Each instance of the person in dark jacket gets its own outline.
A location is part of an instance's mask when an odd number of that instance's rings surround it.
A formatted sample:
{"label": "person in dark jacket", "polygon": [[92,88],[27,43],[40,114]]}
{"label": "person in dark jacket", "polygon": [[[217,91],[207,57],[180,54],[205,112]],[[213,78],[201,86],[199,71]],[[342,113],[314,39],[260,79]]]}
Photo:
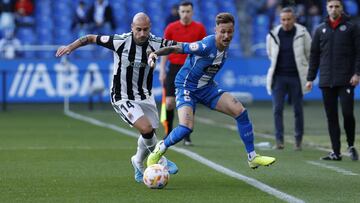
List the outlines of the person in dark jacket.
{"label": "person in dark jacket", "polygon": [[87,14],[88,22],[92,25],[94,30],[93,31],[99,34],[105,34],[108,30],[109,26],[112,30],[116,29],[115,21],[114,21],[112,8],[108,2],[107,0],[96,0],[92,6],[90,8]]}
{"label": "person in dark jacket", "polygon": [[358,160],[358,154],[354,146],[355,132],[354,101],[354,92],[355,86],[359,84],[360,70],[360,32],[358,26],[350,22],[350,18],[343,14],[343,2],[340,0],[327,0],[326,4],[328,15],[324,22],[317,27],[312,42],[310,56],[310,65],[308,74],[306,88],[311,89],[319,69],[320,70],[319,79],[319,87],[321,88],[324,106],[327,118],[328,130],[330,135],[333,152],[322,158],[322,160],[335,160],[339,161],[342,159],[341,155],[340,130],[338,118],[338,100],[340,100],[344,122],[344,126],[348,144],[348,149],[352,160]]}

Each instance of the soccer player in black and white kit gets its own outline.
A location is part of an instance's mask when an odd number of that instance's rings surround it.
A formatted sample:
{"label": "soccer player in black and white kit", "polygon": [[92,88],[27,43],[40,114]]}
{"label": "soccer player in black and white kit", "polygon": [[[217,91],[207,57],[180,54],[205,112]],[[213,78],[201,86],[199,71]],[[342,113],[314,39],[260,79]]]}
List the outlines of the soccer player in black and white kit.
{"label": "soccer player in black and white kit", "polygon": [[[151,24],[149,17],[144,13],[137,13],[133,18],[131,26],[131,32],[118,35],[116,34],[111,36],[105,35],[87,35],[78,39],[72,43],[66,46],[61,46],[57,51],[56,56],[59,57],[70,53],[79,47],[94,43],[107,48],[114,52],[114,60],[113,79],[111,89],[111,102],[115,110],[121,117],[126,122],[131,126],[136,128],[141,135],[138,139],[138,145],[136,154],[130,159],[135,171],[135,181],[142,182],[144,167],[143,162],[156,145],[157,141],[155,130],[159,125],[159,119],[156,104],[152,93],[153,69],[148,66],[147,62],[148,58],[147,53],[155,51],[165,46],[170,46],[176,44],[176,42],[167,40],[153,36],[150,32]],[[178,170],[177,166],[172,162],[164,158],[164,161],[167,165],[170,173],[175,174]]]}

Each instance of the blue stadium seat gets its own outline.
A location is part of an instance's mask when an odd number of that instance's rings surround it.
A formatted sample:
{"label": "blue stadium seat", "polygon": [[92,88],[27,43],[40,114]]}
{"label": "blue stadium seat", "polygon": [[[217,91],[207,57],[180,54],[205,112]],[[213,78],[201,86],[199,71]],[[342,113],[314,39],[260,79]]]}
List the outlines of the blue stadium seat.
{"label": "blue stadium seat", "polygon": [[53,36],[52,31],[53,30],[44,28],[42,29],[37,29],[36,32],[37,42],[44,41],[50,42],[48,43],[51,44],[52,42]]}
{"label": "blue stadium seat", "polygon": [[[161,6],[163,6],[161,0],[152,0],[154,1],[149,1],[146,5],[146,10],[149,14],[150,13],[158,11],[161,11],[161,8],[160,10],[158,9],[163,7]],[[164,13],[169,14],[170,12],[170,10],[164,10]]]}
{"label": "blue stadium seat", "polygon": [[268,33],[270,25],[270,20],[268,16],[266,15],[260,15],[256,16],[253,23],[254,33],[257,34],[257,33],[264,34]]}
{"label": "blue stadium seat", "polygon": [[56,30],[57,29],[65,29],[69,31],[70,31],[72,23],[72,22],[68,17],[64,16],[58,16],[56,17],[55,18],[53,22],[55,23]]}
{"label": "blue stadium seat", "polygon": [[117,27],[115,31],[116,34],[121,34],[129,32],[129,29],[127,29],[124,27]]}
{"label": "blue stadium seat", "polygon": [[168,1],[163,1],[163,6],[164,10],[170,12],[171,9],[173,5],[181,3],[180,2],[180,0],[166,0]]}
{"label": "blue stadium seat", "polygon": [[35,34],[33,30],[33,29],[25,27],[19,27],[16,31],[16,37],[20,39],[20,41],[30,43],[34,43],[35,41]]}
{"label": "blue stadium seat", "polygon": [[352,0],[344,0],[344,4],[345,10],[350,16],[357,16],[358,14],[358,3],[357,5],[356,1]]}
{"label": "blue stadium seat", "polygon": [[270,20],[268,16],[266,15],[259,15],[254,19],[253,26],[253,44],[255,48],[252,50],[254,51],[256,56],[266,56],[266,51],[265,46],[266,40],[266,36],[269,31],[270,24]]}
{"label": "blue stadium seat", "polygon": [[125,5],[127,1],[125,0],[109,0],[110,5],[119,4]]}

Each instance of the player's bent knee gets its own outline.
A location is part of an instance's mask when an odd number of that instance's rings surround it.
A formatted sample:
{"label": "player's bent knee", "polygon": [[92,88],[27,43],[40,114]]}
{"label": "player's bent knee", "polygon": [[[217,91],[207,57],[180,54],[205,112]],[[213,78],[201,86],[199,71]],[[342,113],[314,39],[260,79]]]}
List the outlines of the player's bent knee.
{"label": "player's bent knee", "polygon": [[147,134],[152,132],[153,130],[153,126],[152,128],[151,124],[147,125],[140,126],[137,128],[141,134]]}
{"label": "player's bent knee", "polygon": [[141,134],[144,139],[151,139],[154,135],[154,129],[152,129],[151,132],[143,133],[141,133]]}
{"label": "player's bent knee", "polygon": [[237,106],[231,109],[231,114],[232,114],[231,116],[235,118],[242,114],[245,110],[245,108],[241,106],[242,107]]}

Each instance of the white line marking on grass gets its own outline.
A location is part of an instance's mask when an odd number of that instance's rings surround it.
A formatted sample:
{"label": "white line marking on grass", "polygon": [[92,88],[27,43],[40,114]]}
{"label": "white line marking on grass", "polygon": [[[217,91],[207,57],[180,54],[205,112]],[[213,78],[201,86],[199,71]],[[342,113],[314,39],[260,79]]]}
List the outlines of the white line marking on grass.
{"label": "white line marking on grass", "polygon": [[[197,116],[196,119],[199,122],[205,124],[211,125],[215,125],[219,127],[224,127],[222,128],[229,129],[235,131],[237,131],[237,127],[236,125],[226,124],[220,125],[215,121],[211,119],[200,117]],[[330,152],[333,150],[329,149],[320,146],[314,143],[310,143],[308,142],[303,144],[321,151]],[[275,140],[275,137],[272,135],[256,132],[255,131],[255,135],[260,137],[268,139]],[[349,156],[349,153],[342,153],[342,155]],[[294,142],[288,141],[284,141],[288,143],[294,144]]]}
{"label": "white line marking on grass", "polygon": [[[258,188],[258,189],[278,198],[287,202],[296,203],[304,203],[304,201],[288,194],[280,191],[261,182],[255,179],[245,176],[230,169],[224,167],[205,158],[198,154],[182,148],[172,146],[170,149],[177,152],[187,156],[192,159],[201,163],[219,172],[229,176],[245,182],[254,187]],[[87,116],[86,116],[69,111],[65,111],[65,114],[73,118],[80,120],[102,127],[109,128],[113,130],[124,134],[133,137],[137,138],[138,134],[132,131],[124,129],[115,125],[106,123]]]}
{"label": "white line marking on grass", "polygon": [[326,164],[313,161],[305,161],[309,164],[317,166],[328,169],[332,170],[336,172],[341,173],[345,175],[350,175],[355,176],[360,175],[351,171],[347,170],[334,166],[328,165]]}

